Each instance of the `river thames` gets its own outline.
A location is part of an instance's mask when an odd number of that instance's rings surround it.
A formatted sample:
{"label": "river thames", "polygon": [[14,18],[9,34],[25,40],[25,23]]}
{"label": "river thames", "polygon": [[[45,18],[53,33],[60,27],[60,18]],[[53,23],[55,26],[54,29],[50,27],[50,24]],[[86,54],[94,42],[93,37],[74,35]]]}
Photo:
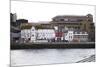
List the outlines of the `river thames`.
{"label": "river thames", "polygon": [[50,64],[58,64],[61,63],[59,64],[63,63],[67,63],[65,64],[70,63],[75,63],[83,59],[90,57],[91,55],[95,55],[95,49],[24,49],[20,50],[11,50],[11,66],[15,66],[26,65],[35,65]]}

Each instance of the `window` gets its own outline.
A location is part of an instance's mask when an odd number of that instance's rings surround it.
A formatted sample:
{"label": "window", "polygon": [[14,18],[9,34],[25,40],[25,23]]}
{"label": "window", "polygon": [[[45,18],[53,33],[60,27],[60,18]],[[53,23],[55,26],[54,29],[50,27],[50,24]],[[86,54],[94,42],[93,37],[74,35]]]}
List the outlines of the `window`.
{"label": "window", "polygon": [[60,19],[60,21],[64,21],[64,19]]}
{"label": "window", "polygon": [[82,32],[79,33],[82,34]]}
{"label": "window", "polygon": [[82,23],[79,24],[82,25]]}
{"label": "window", "polygon": [[74,33],[77,34],[77,32]]}
{"label": "window", "polygon": [[78,19],[71,18],[70,21],[72,22],[76,22],[77,20]]}
{"label": "window", "polygon": [[86,24],[84,24],[84,30],[86,30]]}
{"label": "window", "polygon": [[32,36],[34,36],[33,34]]}
{"label": "window", "polygon": [[93,21],[91,20],[93,19],[88,19],[89,22]]}
{"label": "window", "polygon": [[84,21],[81,19],[76,20],[79,22]]}
{"label": "window", "polygon": [[87,34],[87,32],[84,33]]}
{"label": "window", "polygon": [[68,21],[68,19],[65,19],[65,21]]}
{"label": "window", "polygon": [[69,37],[72,38],[72,37],[73,36]]}
{"label": "window", "polygon": [[76,27],[79,29],[80,29],[80,27]]}
{"label": "window", "polygon": [[70,36],[69,37],[70,39]]}
{"label": "window", "polygon": [[31,30],[34,31],[34,29]]}

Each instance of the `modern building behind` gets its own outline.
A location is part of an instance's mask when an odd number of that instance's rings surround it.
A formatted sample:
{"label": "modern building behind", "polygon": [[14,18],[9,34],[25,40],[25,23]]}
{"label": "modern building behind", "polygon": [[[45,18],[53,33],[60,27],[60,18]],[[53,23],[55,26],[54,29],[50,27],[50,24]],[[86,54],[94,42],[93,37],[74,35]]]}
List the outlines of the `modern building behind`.
{"label": "modern building behind", "polygon": [[[90,14],[89,14],[85,16],[69,15],[64,15],[56,16],[51,19],[53,20],[46,24],[41,24],[41,27],[48,27],[46,28],[50,27],[48,28],[54,28],[55,26],[59,28],[58,29],[57,32],[60,33],[61,33],[65,30],[65,28],[71,29],[72,28],[75,30],[86,31],[89,35],[88,39],[90,40],[88,41],[95,41],[95,26],[93,20],[93,16]],[[62,34],[62,35],[63,35],[64,34]],[[59,38],[58,37],[58,39],[59,39]]]}

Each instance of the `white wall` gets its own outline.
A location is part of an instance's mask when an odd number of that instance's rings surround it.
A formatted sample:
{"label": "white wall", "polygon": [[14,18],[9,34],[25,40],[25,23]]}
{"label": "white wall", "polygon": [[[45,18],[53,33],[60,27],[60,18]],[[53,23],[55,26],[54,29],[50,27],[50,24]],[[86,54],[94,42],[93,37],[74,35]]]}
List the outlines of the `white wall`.
{"label": "white wall", "polygon": [[37,31],[38,34],[37,39],[50,39],[55,38],[55,31],[52,29],[40,29],[38,30]]}
{"label": "white wall", "polygon": [[33,27],[30,29],[25,29],[21,30],[21,38],[27,39],[30,38],[31,42],[35,42],[37,37],[38,40],[39,39],[51,39],[55,38],[55,31],[52,29],[41,29],[35,30],[35,28]]}
{"label": "white wall", "polygon": [[21,38],[25,38],[26,39],[31,37],[30,34],[31,34],[30,29],[24,29],[22,30],[21,31]]}
{"label": "white wall", "polygon": [[25,38],[24,34],[25,36],[25,34],[24,30],[21,30],[21,38]]}
{"label": "white wall", "polygon": [[37,30],[36,32],[34,25],[31,29],[31,42],[35,42],[36,41],[36,37],[37,33],[36,35]]}
{"label": "white wall", "polygon": [[65,40],[72,41],[73,39],[73,31],[68,31],[68,33],[65,33]]}
{"label": "white wall", "polygon": [[[86,33],[75,33],[77,34],[73,34],[74,38],[76,38],[80,41],[88,41],[88,34]],[[77,38],[77,36],[78,36],[78,37]],[[85,36],[85,37],[84,38],[84,36]]]}

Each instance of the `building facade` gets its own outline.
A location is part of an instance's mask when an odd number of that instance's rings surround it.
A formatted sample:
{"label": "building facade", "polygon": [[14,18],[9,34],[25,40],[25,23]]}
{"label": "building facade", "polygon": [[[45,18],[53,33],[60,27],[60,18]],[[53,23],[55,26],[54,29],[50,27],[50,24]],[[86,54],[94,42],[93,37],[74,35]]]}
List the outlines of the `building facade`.
{"label": "building facade", "polygon": [[[44,40],[47,39],[49,40],[51,35],[51,38],[54,38],[55,43],[57,40],[57,42],[68,41],[80,41],[78,42],[84,41],[88,41],[86,40],[91,41],[95,41],[95,26],[93,22],[93,16],[91,14],[87,14],[89,15],[83,16],[67,15],[62,15],[53,17],[52,20],[53,21],[49,21],[45,23],[44,22],[32,23],[22,23],[21,26],[22,27],[24,28],[25,27],[29,28],[30,30],[33,25],[35,29],[35,31],[38,31],[38,33],[36,33],[36,36],[35,33],[33,33],[36,37],[35,38]],[[87,33],[82,33],[85,31]],[[24,25],[28,25],[29,26],[24,26]],[[55,39],[54,36],[54,32],[55,34]],[[34,36],[32,39],[34,40]],[[32,34],[31,36],[33,36]],[[81,32],[78,32],[79,31]]]}
{"label": "building facade", "polygon": [[84,31],[85,32],[81,31],[74,31],[73,38],[73,42],[88,42],[88,33]]}
{"label": "building facade", "polygon": [[64,37],[66,41],[71,42],[73,41],[74,33],[74,31],[69,30],[67,33],[66,32]]}
{"label": "building facade", "polygon": [[54,29],[49,28],[51,29],[42,29],[38,28],[40,29],[35,28],[34,24],[30,23],[27,24],[25,24],[24,29],[22,28],[21,32],[21,36],[22,42],[25,42],[23,43],[28,42],[87,42],[88,40],[88,33],[86,31],[82,31],[71,29],[65,28],[65,29],[61,31],[60,29],[59,31],[57,26],[54,27]]}
{"label": "building facade", "polygon": [[[71,15],[62,15],[56,16],[52,18],[52,21],[51,21],[46,24],[41,24],[41,27],[47,28],[45,27],[54,28],[55,30],[55,27],[59,27],[57,28],[58,30],[55,31],[59,33],[64,33],[62,32],[66,29],[65,28],[71,29],[72,28],[75,30],[86,31],[88,33],[88,37],[89,41],[95,41],[95,26],[93,20],[93,16],[90,14],[88,14],[83,16]],[[60,40],[62,38],[61,36]],[[59,40],[59,37],[58,38]]]}
{"label": "building facade", "polygon": [[36,27],[32,26],[29,28],[28,29],[26,25],[25,27],[27,28],[22,29],[21,32],[21,38],[23,43],[28,42],[48,42],[55,38],[55,31],[52,29],[36,29],[34,28]]}
{"label": "building facade", "polygon": [[44,39],[48,40],[56,38],[55,37],[55,31],[52,29],[38,29],[37,32],[37,39],[41,39],[46,40]]}

